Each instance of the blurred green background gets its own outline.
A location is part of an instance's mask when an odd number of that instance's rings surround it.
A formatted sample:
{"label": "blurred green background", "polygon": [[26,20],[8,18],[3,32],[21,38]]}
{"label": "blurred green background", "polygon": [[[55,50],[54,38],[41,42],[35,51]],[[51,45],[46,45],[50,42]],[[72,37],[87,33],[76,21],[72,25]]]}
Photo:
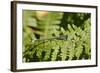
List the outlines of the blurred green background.
{"label": "blurred green background", "polygon": [[91,14],[89,13],[82,13],[68,12],[64,12],[46,11],[37,11],[27,10],[23,10],[23,62],[33,62],[50,61],[57,61],[72,60],[76,60],[91,59],[91,41],[90,43],[91,37]]}

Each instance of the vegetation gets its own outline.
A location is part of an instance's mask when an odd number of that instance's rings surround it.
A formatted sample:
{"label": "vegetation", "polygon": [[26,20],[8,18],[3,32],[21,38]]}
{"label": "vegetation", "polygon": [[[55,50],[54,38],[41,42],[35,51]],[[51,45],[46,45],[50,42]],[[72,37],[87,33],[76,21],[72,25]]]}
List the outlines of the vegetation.
{"label": "vegetation", "polygon": [[91,36],[90,32],[91,28],[90,18],[91,14],[89,13],[80,13],[62,12],[44,11],[36,11],[24,10],[23,13],[23,62],[33,62],[50,61],[59,61],[72,60],[76,60],[91,59],[91,45],[90,41],[91,37],[89,36]]}

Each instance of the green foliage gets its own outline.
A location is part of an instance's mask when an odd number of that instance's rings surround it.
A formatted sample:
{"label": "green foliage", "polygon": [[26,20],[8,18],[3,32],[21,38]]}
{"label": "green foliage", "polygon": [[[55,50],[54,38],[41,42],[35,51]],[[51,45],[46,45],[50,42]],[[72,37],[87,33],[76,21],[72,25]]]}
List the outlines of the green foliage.
{"label": "green foliage", "polygon": [[[52,12],[46,12],[46,14],[45,16],[36,14],[36,11],[23,11],[23,25],[24,23],[23,32],[23,61],[26,62],[33,62],[50,61],[60,61],[71,60],[75,60],[90,59],[91,57],[91,50],[90,35],[91,37],[90,31],[91,29],[90,24],[91,26],[90,19],[90,14],[88,13],[74,13]],[[61,35],[64,35],[65,38],[61,37]],[[31,28],[28,27],[31,26]],[[43,12],[42,13],[43,15]]]}

